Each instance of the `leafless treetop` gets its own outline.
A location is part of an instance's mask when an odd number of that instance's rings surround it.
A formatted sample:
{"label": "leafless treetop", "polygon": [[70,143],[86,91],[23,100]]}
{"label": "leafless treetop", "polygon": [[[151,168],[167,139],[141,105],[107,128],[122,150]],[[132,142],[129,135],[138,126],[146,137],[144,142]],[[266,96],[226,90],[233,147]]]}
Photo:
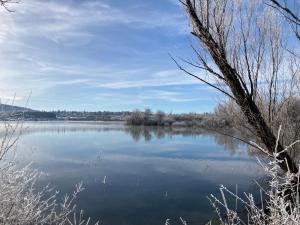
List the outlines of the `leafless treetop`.
{"label": "leafless treetop", "polygon": [[19,0],[0,0],[0,6],[4,7],[7,11],[12,12],[14,11],[9,8],[10,3],[11,4],[15,4],[19,3]]}

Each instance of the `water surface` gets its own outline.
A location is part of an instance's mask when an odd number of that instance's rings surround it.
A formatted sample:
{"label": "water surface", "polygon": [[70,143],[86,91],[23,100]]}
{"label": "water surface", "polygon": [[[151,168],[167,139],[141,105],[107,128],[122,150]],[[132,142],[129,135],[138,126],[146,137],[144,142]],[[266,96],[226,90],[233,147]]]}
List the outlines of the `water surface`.
{"label": "water surface", "polygon": [[254,191],[253,181],[261,176],[260,170],[255,160],[250,157],[245,147],[240,143],[224,136],[190,128],[160,128],[126,127],[122,123],[62,122],[37,122],[24,124],[25,129],[18,145],[19,158],[26,162],[32,161],[34,167],[46,172],[47,176],[42,177],[41,184],[49,183],[63,193],[72,191],[76,183],[82,181],[86,189],[80,196],[77,205],[85,210],[85,215],[100,220],[100,225],[149,225],[164,224],[167,218],[171,219],[171,224],[180,224],[179,217],[185,218],[189,225],[204,224],[215,215],[207,198],[210,193],[217,194],[220,183],[234,189],[237,183],[240,191]]}

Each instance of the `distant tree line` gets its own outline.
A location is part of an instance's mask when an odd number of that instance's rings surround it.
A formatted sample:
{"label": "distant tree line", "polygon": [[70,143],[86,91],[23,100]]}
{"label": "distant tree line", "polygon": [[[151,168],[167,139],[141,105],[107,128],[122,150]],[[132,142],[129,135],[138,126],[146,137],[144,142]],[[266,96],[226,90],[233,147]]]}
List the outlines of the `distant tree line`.
{"label": "distant tree line", "polygon": [[153,112],[149,109],[145,109],[144,111],[136,110],[132,112],[128,111],[113,112],[109,111],[69,111],[65,110],[49,111],[40,111],[27,108],[2,104],[0,106],[0,120],[18,120],[21,118],[27,121],[45,121],[49,120],[68,121],[126,121],[127,125],[157,126],[171,126],[194,127],[193,126],[210,128],[217,127],[232,127],[232,117],[223,113],[219,110],[218,114],[214,113],[184,113],[182,114],[166,113],[160,110]]}
{"label": "distant tree line", "polygon": [[145,109],[143,112],[137,109],[130,114],[126,119],[127,125],[148,126],[172,126],[193,127],[216,128],[216,127],[229,128],[232,126],[230,119],[222,116],[222,117],[213,113],[205,113],[201,114],[195,113],[186,113],[180,114],[166,113],[160,110],[154,113],[149,109]]}

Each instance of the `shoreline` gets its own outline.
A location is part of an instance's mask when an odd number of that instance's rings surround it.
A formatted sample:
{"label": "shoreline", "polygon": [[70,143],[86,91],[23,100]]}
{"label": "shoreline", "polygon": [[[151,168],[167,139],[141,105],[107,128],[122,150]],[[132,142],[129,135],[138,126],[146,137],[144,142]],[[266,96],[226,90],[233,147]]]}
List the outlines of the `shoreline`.
{"label": "shoreline", "polygon": [[126,121],[112,120],[64,120],[0,120],[0,123],[17,123],[15,122],[26,123],[54,123],[77,124],[83,123],[88,124],[96,124],[94,125],[101,124],[114,124],[123,125],[126,127],[132,127],[159,128],[194,128],[210,130],[212,131],[218,129],[228,130],[233,129],[233,127],[227,126],[223,126],[219,125],[217,127],[215,123],[214,126],[206,126],[199,124],[188,124],[188,120],[186,123],[179,122],[181,123],[165,124],[152,125],[138,124],[128,124]]}

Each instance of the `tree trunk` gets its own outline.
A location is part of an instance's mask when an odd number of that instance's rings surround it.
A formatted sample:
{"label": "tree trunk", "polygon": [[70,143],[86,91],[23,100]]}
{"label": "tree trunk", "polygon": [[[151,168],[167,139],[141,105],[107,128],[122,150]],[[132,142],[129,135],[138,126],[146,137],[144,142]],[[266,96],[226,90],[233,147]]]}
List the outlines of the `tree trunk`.
{"label": "tree trunk", "polygon": [[[215,61],[219,67],[222,73],[227,79],[228,84],[235,98],[237,103],[240,107],[243,113],[247,119],[247,122],[253,127],[255,131],[257,136],[265,146],[270,154],[273,154],[275,151],[280,152],[284,150],[284,148],[280,142],[277,143],[277,137],[273,133],[271,129],[267,124],[256,104],[252,99],[252,97],[246,93],[238,79],[238,75],[235,70],[228,63],[221,60]],[[298,166],[288,153],[285,151],[278,155],[277,159],[280,160],[279,166],[286,172],[289,171],[292,173],[298,173]],[[277,150],[276,147],[276,142],[277,144]]]}
{"label": "tree trunk", "polygon": [[[277,139],[263,117],[258,107],[253,99],[253,93],[249,93],[247,86],[238,72],[229,63],[226,56],[226,47],[222,45],[222,43],[217,42],[210,33],[209,28],[205,26],[199,18],[196,12],[195,5],[190,0],[186,0],[186,7],[192,23],[193,33],[207,48],[207,50],[221,72],[223,76],[222,78],[225,83],[230,89],[236,102],[240,107],[248,122],[254,129],[257,136],[265,146],[270,154],[273,154],[275,151],[280,152],[284,150],[283,146]],[[279,165],[285,172],[289,171],[292,173],[298,173],[298,166],[288,153],[284,151],[276,158],[280,161]]]}

